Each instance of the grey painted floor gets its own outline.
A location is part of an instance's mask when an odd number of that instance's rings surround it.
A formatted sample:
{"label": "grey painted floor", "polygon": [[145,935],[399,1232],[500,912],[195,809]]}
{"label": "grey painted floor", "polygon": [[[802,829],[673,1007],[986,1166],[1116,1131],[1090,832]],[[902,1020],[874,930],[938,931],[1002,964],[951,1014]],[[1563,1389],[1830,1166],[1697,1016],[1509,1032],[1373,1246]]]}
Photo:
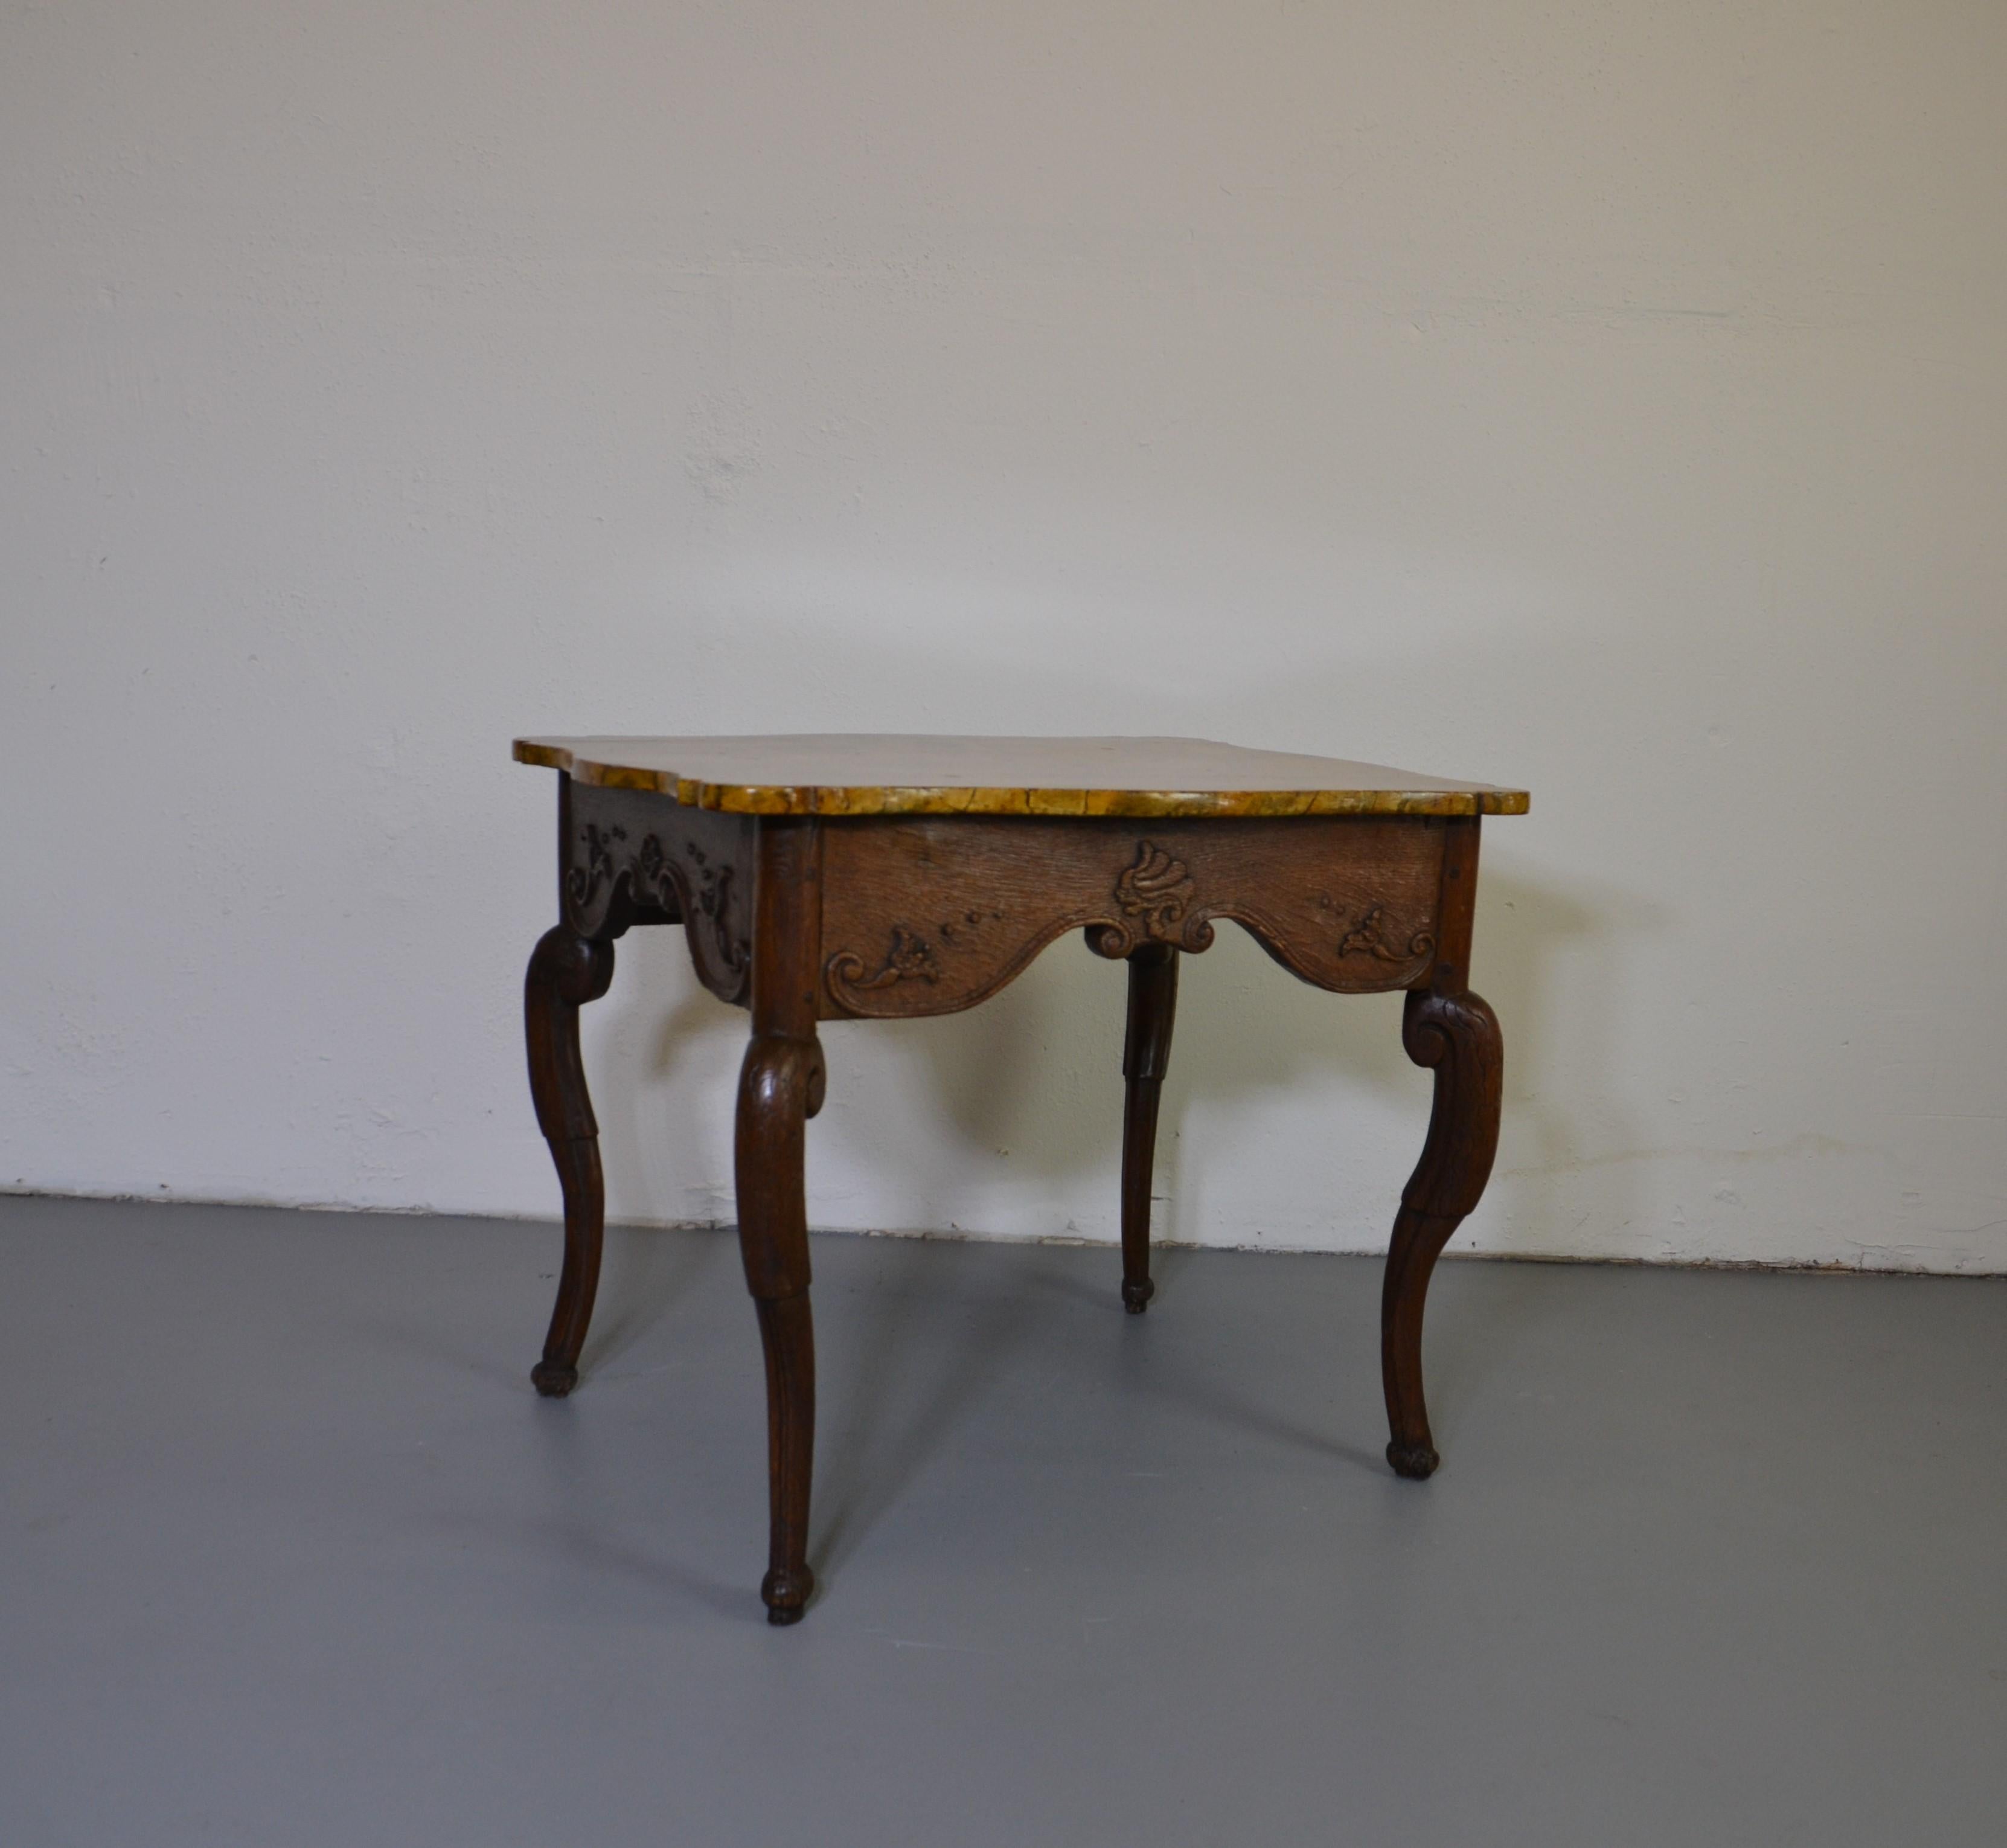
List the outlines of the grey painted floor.
{"label": "grey painted floor", "polygon": [[527,1384],[555,1267],[555,1231],[517,1224],[0,1200],[0,1341],[9,1373],[0,1515],[0,1831],[7,1848],[715,1845],[1422,1844],[1982,1844],[2007,1839],[2007,1284],[1459,1263],[1438,1276],[1429,1349],[1442,1472],[1418,1486],[1385,1470],[1374,1344],[1377,1267],[1360,1260],[1166,1253],[1152,1313],[1124,1317],[1109,1251],[824,1238],[815,1250],[824,1399],[814,1553],[825,1590],[799,1628],[763,1622],[764,1443],[757,1341],[728,1235],[616,1234],[585,1383],[569,1403],[539,1402]]}

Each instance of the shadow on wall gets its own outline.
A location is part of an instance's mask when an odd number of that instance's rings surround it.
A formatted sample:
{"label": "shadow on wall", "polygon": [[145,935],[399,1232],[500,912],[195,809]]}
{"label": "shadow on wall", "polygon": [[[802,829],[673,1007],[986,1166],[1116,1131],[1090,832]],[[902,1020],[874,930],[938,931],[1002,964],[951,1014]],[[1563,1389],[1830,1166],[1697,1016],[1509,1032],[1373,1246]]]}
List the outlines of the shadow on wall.
{"label": "shadow on wall", "polygon": [[[1504,1146],[1533,1159],[1511,1182],[1497,1179],[1479,1211],[1494,1228],[1487,1246],[1546,1256],[1573,1249],[1590,1216],[1578,1209],[1564,1224],[1558,1167],[1575,1131],[1540,1074],[1564,1063],[1569,1092],[1604,1100],[1600,1136],[1625,1134],[1617,1067],[1619,935],[1651,924],[1651,908],[1612,889],[1585,895],[1492,865],[1483,874],[1473,982],[1498,1012],[1505,1032],[1508,1074]],[[1384,1201],[1332,1203],[1332,1231],[1362,1216],[1374,1227],[1364,1248],[1383,1249],[1400,1186],[1421,1151],[1433,1078],[1408,1060],[1400,1040],[1400,995],[1337,996],[1308,987],[1277,966],[1236,928],[1182,970],[1173,1049],[1159,1130],[1158,1192],[1173,1203],[1156,1219],[1160,1236],[1203,1243],[1179,1167],[1186,1146],[1178,1133],[1188,1110],[1222,1115],[1288,1091],[1384,1099],[1413,1129],[1392,1159]],[[899,1026],[906,1055],[921,1068],[941,1122],[971,1150],[1010,1146],[1039,1180],[1074,1182],[1109,1165],[1118,1146],[1124,977],[1072,938],[1053,946],[1014,990],[965,1015]],[[1598,1231],[1627,1222],[1640,1204],[1603,1190],[1593,1209]],[[1551,1041],[1562,1017],[1571,1037],[1564,1057]],[[1330,1125],[1335,1141],[1348,1134],[1341,1110]],[[1557,1005],[1565,968],[1571,1005]],[[1635,1194],[1635,1176],[1610,1178]]]}
{"label": "shadow on wall", "polygon": [[1626,1104],[1619,1039],[1626,998],[1621,967],[1629,939],[1663,924],[1660,907],[1609,885],[1563,886],[1527,876],[1505,855],[1494,853],[1480,871],[1479,913],[1473,957],[1475,983],[1499,1012],[1506,1044],[1506,1077],[1500,1157],[1480,1212],[1503,1233],[1487,1240],[1488,1248],[1543,1256],[1575,1254],[1585,1231],[1593,1249],[1600,1235],[1632,1221],[1642,1209],[1635,1175],[1617,1178],[1586,1211],[1564,1200],[1561,1164],[1585,1132],[1554,1099],[1558,1095],[1600,1101],[1596,1141],[1628,1137],[1635,1127]]}
{"label": "shadow on wall", "polygon": [[[1120,1134],[1124,974],[1070,935],[1049,948],[1014,984],[977,1009],[933,1020],[826,1024],[830,1098],[814,1140],[841,1147],[852,1197],[901,1199],[894,1226],[982,1230],[996,1223],[999,1200],[1033,1201],[1055,1235],[1072,1231],[1074,1204],[1110,1237]],[[1183,1173],[1186,1116],[1259,1124],[1265,1098],[1285,1130],[1257,1158],[1303,1169],[1307,1186],[1332,1191],[1335,1148],[1345,1197],[1307,1201],[1313,1217],[1275,1242],[1383,1247],[1400,1189],[1423,1145],[1431,1079],[1401,1048],[1399,996],[1332,997],[1297,982],[1236,928],[1185,966],[1159,1135],[1159,1231],[1171,1240],[1239,1242],[1206,1207],[1207,1190],[1233,1187],[1214,1154],[1205,1173]],[[1621,889],[1547,878],[1515,854],[1518,834],[1540,825],[1540,792],[1533,817],[1487,829],[1473,977],[1505,1028],[1507,1082],[1504,1158],[1474,1227],[1487,1248],[1546,1255],[1581,1249],[1637,1214],[1636,1175],[1603,1175],[1588,1210],[1564,1171],[1571,1146],[1629,1146],[1618,1056],[1625,938],[1659,922],[1649,905]],[[795,665],[784,686],[704,685],[702,730],[813,728],[831,722],[819,686],[874,689],[843,716],[847,726],[891,730],[915,711],[943,730],[1169,731],[1245,738],[1339,726],[1366,685],[1399,701],[1417,666],[1412,645],[1387,660],[1296,659],[1286,682],[1197,671],[1138,687],[1128,650],[1073,656],[1060,675],[1021,656],[975,664],[870,641],[871,628],[764,610],[733,613],[725,663],[785,658]],[[647,1198],[651,1219],[732,1219],[728,1119],[745,1020],[687,979],[680,931],[644,931],[621,942],[622,979],[603,1006],[619,1012],[637,1078],[600,1104],[603,1142],[616,1197]],[[1286,1097],[1350,1094],[1373,1141],[1334,1109],[1328,1143],[1286,1115]],[[1431,711],[1466,685],[1476,698],[1493,670],[1466,641],[1447,680],[1430,666]],[[823,1223],[887,1223],[882,1207],[844,1210],[811,1144],[811,1182]],[[701,1120],[659,1109],[663,1089],[703,1101]],[[670,1007],[637,998],[674,984]],[[651,1171],[676,1191],[635,1184]],[[1595,1125],[1572,1118],[1592,1099]],[[1526,672],[1523,634],[1513,660]]]}
{"label": "shadow on wall", "polygon": [[[935,1213],[920,1224],[983,1229],[982,1189],[1021,1185],[1044,1200],[1075,1200],[1112,1225],[1111,1171],[1119,1148],[1124,974],[1072,936],[1060,940],[1011,988],[979,1008],[934,1020],[832,1023],[824,1028],[834,1108],[852,1169],[897,1168],[897,1185],[923,1195]],[[1178,1242],[1206,1242],[1203,1190],[1183,1171],[1187,1113],[1256,1121],[1280,1094],[1359,1099],[1362,1118],[1402,1124],[1399,1147],[1360,1147],[1342,1103],[1333,1112],[1328,1143],[1301,1150],[1307,1185],[1329,1187],[1331,1148],[1341,1151],[1349,1197],[1311,1203],[1325,1229],[1305,1242],[1379,1249],[1425,1132],[1431,1079],[1401,1048],[1399,995],[1333,997],[1296,981],[1236,928],[1186,964],[1159,1137],[1159,1235]],[[1650,909],[1617,890],[1561,889],[1494,856],[1483,875],[1474,977],[1504,1023],[1508,1061],[1504,1153],[1478,1220],[1485,1248],[1547,1256],[1582,1250],[1636,1215],[1640,1178],[1622,1169],[1599,1176],[1593,1203],[1569,1198],[1566,1155],[1582,1132],[1555,1097],[1600,1098],[1595,1141],[1626,1136],[1617,1062],[1622,996],[1618,978],[1623,935],[1651,926]],[[688,980],[680,931],[632,932],[619,945],[625,979],[605,1005],[638,1012],[647,1076],[705,1098],[702,1121],[661,1107],[661,1087],[610,1084],[598,1110],[610,1168],[642,1172],[644,1146],[661,1151],[655,1170],[694,1179],[719,1168],[745,1019]],[[732,1219],[728,1160],[722,1185],[700,1184],[660,1217]],[[678,997],[665,1011],[657,1001],[673,970]],[[1208,1184],[1229,1188],[1215,1148]]]}

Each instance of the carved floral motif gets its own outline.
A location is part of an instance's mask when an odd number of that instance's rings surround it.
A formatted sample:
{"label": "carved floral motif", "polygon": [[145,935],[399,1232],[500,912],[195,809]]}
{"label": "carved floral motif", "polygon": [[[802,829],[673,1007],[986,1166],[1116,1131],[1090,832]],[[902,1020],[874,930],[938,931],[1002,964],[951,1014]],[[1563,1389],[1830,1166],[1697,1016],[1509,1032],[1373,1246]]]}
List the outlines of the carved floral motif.
{"label": "carved floral motif", "polygon": [[626,905],[685,921],[701,974],[714,991],[730,999],[742,995],[750,971],[750,945],[732,914],[733,867],[715,863],[694,840],[685,841],[679,854],[652,830],[630,851],[625,826],[587,822],[579,828],[580,857],[566,873],[565,889],[573,922],[586,935],[597,935],[609,915],[619,917],[623,888]]}
{"label": "carved floral motif", "polygon": [[1217,830],[1084,827],[1071,819],[1026,819],[1007,837],[1001,829],[933,820],[883,829],[831,828],[825,845],[821,1005],[834,1016],[922,1017],[972,1006],[1007,984],[1058,936],[1079,931],[1092,952],[1111,959],[1208,950],[1224,919],[1240,924],[1272,958],[1303,980],[1340,993],[1399,989],[1426,974],[1437,952],[1435,906],[1441,881],[1440,830],[1314,818]]}
{"label": "carved floral motif", "polygon": [[589,823],[580,831],[584,851],[584,863],[573,866],[566,874],[566,890],[573,904],[582,908],[590,906],[602,885],[609,885],[619,877],[612,843],[626,839],[626,829],[616,825],[604,829]]}
{"label": "carved floral motif", "polygon": [[854,952],[845,951],[831,956],[826,966],[825,975],[832,992],[840,999],[847,999],[849,994],[883,990],[901,981],[916,980],[932,984],[940,980],[940,966],[930,943],[906,925],[898,924],[893,928],[891,944],[879,969],[866,977],[864,960]]}
{"label": "carved floral motif", "polygon": [[1402,944],[1397,929],[1390,937],[1384,907],[1375,904],[1339,940],[1337,954],[1342,958],[1356,952],[1368,955],[1380,961],[1399,963],[1429,956],[1436,947],[1434,935],[1425,931],[1413,932]]}
{"label": "carved floral motif", "polygon": [[665,853],[658,837],[652,832],[645,837],[636,857],[635,869],[637,884],[644,889],[637,894],[650,899],[660,909],[673,911],[678,909],[679,896],[675,869]]}

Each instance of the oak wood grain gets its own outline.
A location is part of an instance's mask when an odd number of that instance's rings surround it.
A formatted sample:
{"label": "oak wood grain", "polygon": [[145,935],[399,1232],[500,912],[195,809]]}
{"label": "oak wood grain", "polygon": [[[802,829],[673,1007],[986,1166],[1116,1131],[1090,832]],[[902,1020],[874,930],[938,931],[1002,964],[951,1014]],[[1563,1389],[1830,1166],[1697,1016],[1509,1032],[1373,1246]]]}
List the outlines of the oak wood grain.
{"label": "oak wood grain", "polygon": [[1444,823],[1425,818],[1317,817],[1208,821],[918,817],[825,823],[822,1009],[826,1017],[898,1018],[947,1013],[973,1005],[1001,989],[1056,937],[1083,929],[1102,954],[1120,958],[1153,941],[1196,952],[1210,945],[1219,917],[1239,922],[1285,967],[1315,985],[1346,993],[1404,988],[1425,975],[1434,958]]}

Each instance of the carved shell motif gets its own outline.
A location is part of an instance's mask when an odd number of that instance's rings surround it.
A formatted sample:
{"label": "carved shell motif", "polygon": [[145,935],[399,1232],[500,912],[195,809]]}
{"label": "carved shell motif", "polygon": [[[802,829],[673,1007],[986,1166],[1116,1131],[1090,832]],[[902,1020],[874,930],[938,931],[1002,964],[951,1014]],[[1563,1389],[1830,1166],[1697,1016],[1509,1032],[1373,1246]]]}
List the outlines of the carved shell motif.
{"label": "carved shell motif", "polygon": [[1213,928],[1203,917],[1189,915],[1197,896],[1197,885],[1185,864],[1147,839],[1139,843],[1134,861],[1120,872],[1115,883],[1113,896],[1125,922],[1092,925],[1088,934],[1091,946],[1101,956],[1125,958],[1143,941],[1168,942],[1190,952],[1203,951],[1214,941]]}
{"label": "carved shell motif", "polygon": [[1147,840],[1140,844],[1136,862],[1122,872],[1116,882],[1116,896],[1125,915],[1142,918],[1146,931],[1154,938],[1169,936],[1171,927],[1180,923],[1197,889],[1184,864]]}

